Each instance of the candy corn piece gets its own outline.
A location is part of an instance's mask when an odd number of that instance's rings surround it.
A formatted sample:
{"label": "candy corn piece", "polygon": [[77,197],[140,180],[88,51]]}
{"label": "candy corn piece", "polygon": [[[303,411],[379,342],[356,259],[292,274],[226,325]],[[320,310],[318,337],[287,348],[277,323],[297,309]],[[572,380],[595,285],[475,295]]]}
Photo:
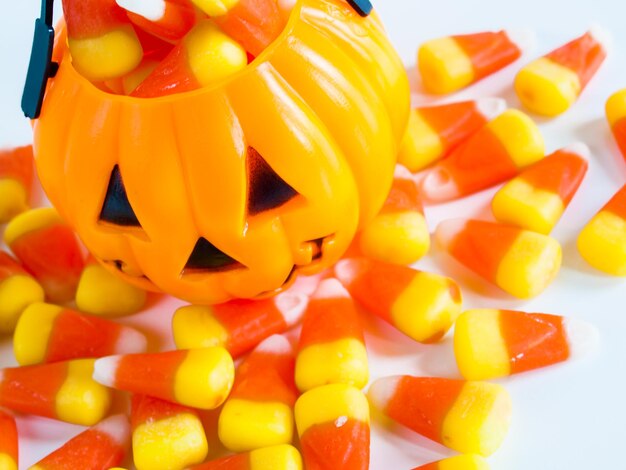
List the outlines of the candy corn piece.
{"label": "candy corn piece", "polygon": [[131,95],[137,97],[150,98],[199,89],[233,74],[247,65],[247,56],[244,49],[209,20],[203,20],[198,23],[185,37],[135,90]]}
{"label": "candy corn piece", "polygon": [[234,364],[227,351],[220,347],[206,348],[147,354],[119,355],[98,359],[95,364],[94,379],[102,384],[113,388],[151,396],[198,409],[214,409],[223,403],[231,389],[234,377]]}
{"label": "candy corn piece", "polygon": [[524,230],[511,226],[476,220],[453,219],[441,223],[436,229],[436,237],[442,248],[468,268],[515,297],[526,299],[539,295],[554,280],[561,266],[562,254],[561,245],[551,237]]}
{"label": "candy corn piece", "polygon": [[293,379],[294,373],[294,351],[288,340],[284,336],[275,335],[262,342],[248,357],[238,369],[232,391],[221,412],[218,424],[219,439],[226,448],[238,452],[276,445],[291,443],[293,434],[293,407],[298,396]]}
{"label": "candy corn piece", "polygon": [[120,79],[119,88],[119,94],[129,95],[133,93],[136,89],[156,68],[160,62],[146,57],[138,67],[129,74]]}
{"label": "candy corn piece", "polygon": [[92,379],[94,361],[90,359],[80,360],[41,365],[0,369],[0,405],[18,412],[56,419],[75,424],[90,426],[98,422],[105,416],[110,404],[110,391]]}
{"label": "candy corn piece", "polygon": [[564,112],[574,103],[605,60],[607,54],[601,31],[595,30],[591,31],[546,55],[532,62],[521,69],[515,80],[515,90],[520,100],[525,107],[538,114],[550,117],[556,116]]}
{"label": "candy corn piece", "polygon": [[354,387],[343,384],[332,384],[313,389],[302,395],[296,403],[295,410],[296,425],[298,430],[305,467],[309,470],[332,470],[341,468],[355,470],[369,468],[370,433],[369,424],[369,405],[364,394]]}
{"label": "candy corn piece", "polygon": [[113,322],[82,314],[76,311],[54,305],[42,303],[36,303],[29,306],[24,312],[19,321],[15,331],[13,343],[15,358],[21,366],[83,358],[96,358],[116,354],[140,353],[146,351],[147,343],[145,336],[136,330]]}
{"label": "candy corn piece", "polygon": [[397,161],[413,172],[420,171],[435,162],[445,157],[462,142],[478,131],[491,120],[506,110],[506,102],[498,98],[484,98],[474,101],[466,101],[420,108],[411,111],[407,131],[401,145]]}
{"label": "candy corn piece", "polygon": [[137,470],[167,470],[175,468],[184,468],[201,462],[206,458],[208,451],[207,439],[201,422],[195,410],[155,398],[142,395],[134,395],[132,399],[131,413],[133,458]]}
{"label": "candy corn piece", "polygon": [[577,243],[578,249],[585,260],[593,267],[608,274],[619,276],[626,276],[626,186],[623,186],[603,208],[585,227],[579,235]]}
{"label": "candy corn piece", "polygon": [[33,151],[32,146],[25,146],[9,150],[0,150],[0,224],[8,223],[15,215],[23,212],[29,208],[29,202],[33,178]]}
{"label": "candy corn piece", "polygon": [[415,468],[414,470],[489,470],[490,468],[486,460],[479,455],[467,454],[453,457],[442,460]]}
{"label": "candy corn piece", "polygon": [[33,466],[30,470],[57,470],[85,468],[83,469],[108,469],[113,466],[119,465],[124,459],[128,448],[130,433],[130,428],[127,417],[120,414],[108,418],[78,435]]}
{"label": "candy corn piece", "polygon": [[395,264],[408,265],[412,264],[424,256],[430,248],[430,233],[424,216],[423,209],[417,186],[410,172],[405,168],[398,166],[392,187],[380,213],[362,230],[359,236],[359,249],[365,257]]}
{"label": "candy corn piece", "polygon": [[145,304],[147,295],[145,291],[129,284],[97,263],[93,263],[85,267],[79,280],[76,295],[76,303],[79,309],[84,312],[106,317],[114,317],[133,314],[142,309]]}
{"label": "candy corn piece", "polygon": [[68,40],[73,66],[85,77],[94,81],[101,81],[124,76],[131,71],[140,63],[143,56],[142,46],[125,11],[117,5],[115,0],[63,0],[64,17],[67,25]]}
{"label": "candy corn piece", "polygon": [[287,292],[269,299],[255,300],[237,300],[215,306],[189,306],[180,308],[175,312],[172,322],[173,335],[177,348],[182,349],[216,346],[221,346],[228,350],[232,356],[236,358],[249,351],[269,336],[283,333],[300,322],[309,300],[306,296]]}
{"label": "candy corn piece", "polygon": [[385,320],[414,340],[425,343],[435,342],[444,336],[461,312],[462,304],[461,292],[457,284],[451,279],[437,275],[415,270],[409,267],[399,266],[362,259],[345,259],[335,265],[335,274],[356,301],[369,311]]}
{"label": "candy corn piece", "polygon": [[284,15],[279,8],[276,0],[192,0],[195,4],[215,21],[224,32],[240,44],[248,52],[255,58],[280,35],[286,23]]}
{"label": "candy corn piece", "polygon": [[44,300],[44,291],[37,281],[29,274],[24,270],[20,264],[5,252],[0,250],[0,333],[8,333],[13,331],[21,314],[28,305],[36,302],[40,302]]}
{"label": "candy corn piece", "polygon": [[367,395],[371,403],[391,418],[423,436],[462,453],[475,453],[486,457],[495,452],[501,445],[508,431],[511,417],[511,398],[503,387],[497,384],[438,378],[426,378],[407,376],[395,376],[378,379],[371,386]]}
{"label": "candy corn piece", "polygon": [[498,378],[536,369],[565,361],[571,357],[583,354],[597,336],[595,329],[590,325],[581,321],[548,314],[526,313],[514,311],[481,309],[465,311],[458,319],[455,325],[454,341],[456,361],[462,374],[467,380],[484,380]]}
{"label": "candy corn piece", "polygon": [[31,272],[44,289],[47,299],[56,303],[61,303],[73,300],[78,282],[84,266],[83,255],[76,236],[73,232],[61,219],[55,210],[51,208],[42,208],[28,211],[14,218],[7,226],[4,236],[5,242],[29,272]]}
{"label": "candy corn piece", "polygon": [[448,158],[438,163],[426,174],[420,185],[421,193],[425,199],[434,202],[443,202],[472,194],[505,181],[518,174],[520,170],[535,163],[544,157],[544,143],[542,135],[533,121],[526,115],[516,110],[508,110],[490,122],[468,140],[455,149]]}
{"label": "candy corn piece", "polygon": [[302,470],[302,459],[298,450],[294,447],[290,445],[280,445],[253,450],[251,452],[233,455],[210,461],[189,468],[189,470],[292,470]]}
{"label": "candy corn piece", "polygon": [[335,278],[322,281],[310,301],[304,317],[298,348],[295,373],[296,384],[301,391],[307,391],[319,386],[335,383],[345,383],[360,389],[366,385],[369,379],[368,359],[359,317],[354,304],[345,288]]}
{"label": "candy corn piece", "polygon": [[484,32],[472,34],[451,36],[428,41],[419,48],[418,55],[418,67],[425,88],[429,93],[442,94],[452,93],[470,85],[500,70],[515,61],[521,56],[523,48],[529,40],[528,33],[512,33],[505,31],[497,32]]}
{"label": "candy corn piece", "polygon": [[0,469],[5,470],[18,470],[18,437],[16,424],[13,416],[0,410]]}
{"label": "candy corn piece", "polygon": [[607,100],[606,107],[606,115],[613,134],[619,147],[623,157],[626,159],[626,88],[615,93]]}
{"label": "candy corn piece", "polygon": [[196,13],[193,7],[187,0],[116,0],[118,6],[126,10],[129,19],[138,27],[150,34],[167,41],[176,42],[183,38],[193,27],[196,21]]}
{"label": "candy corn piece", "polygon": [[589,148],[583,144],[576,144],[567,148],[560,150],[540,161],[524,171],[498,191],[492,202],[492,210],[496,219],[500,222],[517,226],[524,229],[548,235],[557,223],[579,188],[586,174],[588,168]]}

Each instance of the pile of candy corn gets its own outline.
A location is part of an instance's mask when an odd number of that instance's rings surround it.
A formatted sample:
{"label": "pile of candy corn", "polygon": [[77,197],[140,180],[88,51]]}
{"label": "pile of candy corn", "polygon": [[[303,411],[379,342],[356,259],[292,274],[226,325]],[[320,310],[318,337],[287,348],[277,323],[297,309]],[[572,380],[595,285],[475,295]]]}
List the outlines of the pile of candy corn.
{"label": "pile of candy corn", "polygon": [[64,15],[66,23],[69,49],[75,69],[101,89],[111,93],[148,98],[195,90],[216,83],[242,69],[264,51],[283,31],[295,2],[286,0],[63,0]]}
{"label": "pile of candy corn", "polygon": [[[556,314],[487,309],[463,309],[461,288],[453,279],[408,267],[430,250],[430,236],[421,203],[453,200],[505,182],[492,201],[494,221],[453,219],[441,223],[434,232],[437,243],[460,263],[516,298],[538,297],[558,275],[563,251],[550,234],[584,180],[590,153],[584,144],[575,144],[546,155],[541,133],[530,117],[517,110],[507,110],[503,100],[489,98],[413,110],[394,183],[383,210],[358,236],[348,256],[323,275],[310,294],[289,290],[269,299],[232,301],[218,306],[183,306],[173,314],[172,329],[177,351],[149,351],[145,334],[112,318],[136,313],[146,306],[146,293],[125,284],[88,258],[75,234],[52,208],[28,209],[33,176],[31,147],[0,152],[0,223],[7,223],[3,239],[13,255],[0,251],[0,332],[12,335],[17,366],[0,371],[0,469],[18,468],[18,434],[13,413],[25,413],[90,427],[32,467],[38,470],[69,468],[110,469],[131,461],[140,470],[181,469],[368,469],[370,444],[370,404],[414,432],[459,452],[458,456],[418,468],[432,470],[488,470],[485,458],[497,451],[507,435],[513,405],[505,387],[488,381],[563,362],[584,351],[579,338],[593,334],[593,327]],[[103,87],[118,81],[125,93],[148,97],[197,88],[244,65],[278,35],[286,18],[284,2],[187,0],[143,1],[64,0],[70,48],[76,68]],[[571,107],[601,65],[607,51],[594,30],[522,68],[514,84],[521,101],[532,112],[553,117]],[[522,50],[514,35],[502,31],[436,39],[421,46],[417,59],[425,88],[434,93],[449,93],[465,87],[519,59]],[[369,387],[368,353],[361,324],[362,310],[380,318],[419,343],[436,343],[454,327],[454,354],[464,380],[408,376],[377,377]],[[593,267],[615,276],[626,276],[626,185],[584,228],[577,242],[581,254]],[[622,149],[626,152],[626,91],[620,91],[607,102],[607,118]],[[198,70],[207,64],[194,62],[199,43],[223,50],[222,67],[212,63],[208,74]],[[128,414],[108,414],[114,396],[129,398]],[[229,454],[218,459],[209,447],[209,433],[215,433]],[[93,53],[110,49],[123,52],[124,61],[97,59]],[[85,21],[85,14],[107,8],[97,21]],[[214,424],[207,419],[207,410],[217,410]]]}

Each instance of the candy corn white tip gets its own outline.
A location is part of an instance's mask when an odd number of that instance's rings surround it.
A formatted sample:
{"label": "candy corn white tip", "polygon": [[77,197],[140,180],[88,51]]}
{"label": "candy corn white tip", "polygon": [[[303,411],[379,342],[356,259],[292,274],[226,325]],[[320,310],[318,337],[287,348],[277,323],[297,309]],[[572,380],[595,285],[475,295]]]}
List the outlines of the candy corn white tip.
{"label": "candy corn white tip", "polygon": [[563,148],[564,151],[578,155],[584,158],[585,160],[589,160],[591,157],[591,151],[588,145],[582,142],[576,142]]}
{"label": "candy corn white tip", "polygon": [[395,394],[399,383],[403,376],[391,376],[389,377],[385,377],[378,379],[371,384],[368,391],[368,396],[371,404],[379,410],[384,410]]}
{"label": "candy corn white tip", "polygon": [[274,335],[269,337],[263,341],[256,347],[255,352],[262,352],[271,354],[284,355],[292,354],[294,350],[291,344],[287,338],[281,335]]}
{"label": "candy corn white tip", "polygon": [[166,2],[163,0],[116,0],[116,3],[121,7],[130,12],[141,16],[150,21],[157,21],[161,20],[165,13],[166,7]]}
{"label": "candy corn white tip", "polygon": [[295,6],[297,2],[297,0],[278,0],[278,6],[281,11],[283,11],[287,12],[292,10]]}
{"label": "candy corn white tip", "polygon": [[275,299],[275,305],[281,313],[286,323],[290,327],[295,326],[301,320],[308,303],[308,297],[303,294],[287,293],[278,295]]}
{"label": "candy corn white tip", "polygon": [[116,374],[121,356],[110,356],[102,358],[96,360],[94,366],[93,379],[103,385],[110,387],[114,387],[116,380]]}
{"label": "candy corn white tip", "polygon": [[499,115],[503,113],[508,107],[506,100],[500,98],[490,97],[485,98],[480,98],[476,100],[476,107],[479,112],[489,121],[495,118]]}
{"label": "candy corn white tip", "polygon": [[357,276],[359,272],[359,262],[355,260],[345,259],[340,261],[335,265],[334,270],[335,275],[340,282],[345,286],[351,284]]}
{"label": "candy corn white tip", "polygon": [[518,48],[523,52],[530,51],[535,47],[536,43],[536,36],[535,32],[529,29],[516,29],[514,30],[507,30],[506,33],[510,40],[517,45]]}
{"label": "candy corn white tip", "polygon": [[129,442],[130,436],[130,425],[127,417],[122,414],[118,414],[105,419],[93,427],[95,429],[110,436],[115,442],[122,446]]}
{"label": "candy corn white tip", "polygon": [[338,279],[328,279],[321,282],[318,288],[313,295],[311,299],[320,299],[343,298],[349,298],[349,294]]}
{"label": "candy corn white tip", "polygon": [[610,32],[599,24],[594,24],[589,28],[588,32],[604,49],[606,52],[612,45],[612,36]]}
{"label": "candy corn white tip", "polygon": [[405,179],[413,179],[413,175],[409,169],[404,166],[400,164],[397,164],[395,168],[394,174],[394,178]]}
{"label": "candy corn white tip", "polygon": [[435,231],[435,237],[440,247],[445,248],[449,247],[457,236],[465,229],[467,222],[465,219],[450,219],[441,222],[437,227]]}
{"label": "candy corn white tip", "polygon": [[116,343],[115,350],[116,354],[127,354],[142,353],[147,350],[147,339],[142,333],[132,328],[122,328]]}
{"label": "candy corn white tip", "polygon": [[598,329],[593,325],[587,322],[578,319],[570,318],[566,318],[563,323],[570,350],[570,357],[573,359],[583,357],[593,351],[599,343],[600,337]]}
{"label": "candy corn white tip", "polygon": [[447,170],[443,168],[435,168],[432,170],[428,171],[422,180],[420,185],[421,193],[424,198],[432,202],[442,202],[456,198],[460,193],[459,189]]}

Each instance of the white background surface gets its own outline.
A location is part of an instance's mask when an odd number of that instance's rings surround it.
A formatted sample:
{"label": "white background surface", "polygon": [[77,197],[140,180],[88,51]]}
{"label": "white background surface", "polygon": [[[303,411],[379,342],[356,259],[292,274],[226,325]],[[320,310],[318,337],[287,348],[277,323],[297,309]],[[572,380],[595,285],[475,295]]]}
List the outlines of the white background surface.
{"label": "white background surface", "polygon": [[[626,286],[623,280],[608,278],[586,266],[575,249],[575,238],[585,223],[626,181],[626,166],[610,136],[603,114],[604,102],[613,91],[626,86],[626,30],[623,24],[626,13],[625,3],[615,0],[575,1],[558,0],[492,1],[442,0],[380,0],[375,2],[406,65],[413,69],[416,46],[425,39],[449,34],[501,28],[532,28],[538,35],[537,45],[530,55],[493,77],[449,99],[495,95],[505,97],[512,106],[520,106],[510,88],[515,72],[529,58],[548,51],[582,33],[594,21],[611,31],[615,42],[609,60],[576,106],[564,116],[552,121],[539,121],[550,151],[581,139],[594,151],[587,180],[554,234],[564,247],[564,264],[559,277],[543,296],[528,303],[513,301],[436,252],[418,263],[419,268],[442,272],[457,278],[463,287],[467,307],[494,307],[563,314],[593,322],[599,329],[603,340],[594,353],[580,361],[501,381],[511,392],[514,403],[513,427],[504,445],[490,460],[494,469],[528,470],[626,469],[623,458],[626,386],[624,362],[626,357]],[[40,9],[35,0],[5,1],[0,21],[0,146],[29,143],[29,126],[20,113],[19,102],[29,54],[33,20]],[[449,340],[434,348],[416,345],[377,322],[368,322],[368,342],[372,358],[372,378],[398,373],[455,375],[450,363],[451,345]],[[446,450],[405,431],[384,424],[378,415],[373,419],[372,469],[408,469],[446,455]],[[32,464],[81,428],[33,418],[20,418],[22,468]],[[442,219],[468,214],[490,218],[487,206],[494,189],[468,199],[426,211],[432,228]],[[166,330],[175,302],[167,302],[148,313],[126,320],[149,331]],[[0,365],[14,365],[8,337],[0,339]],[[165,337],[151,346],[168,347],[171,343]],[[416,103],[431,101],[415,95]]]}

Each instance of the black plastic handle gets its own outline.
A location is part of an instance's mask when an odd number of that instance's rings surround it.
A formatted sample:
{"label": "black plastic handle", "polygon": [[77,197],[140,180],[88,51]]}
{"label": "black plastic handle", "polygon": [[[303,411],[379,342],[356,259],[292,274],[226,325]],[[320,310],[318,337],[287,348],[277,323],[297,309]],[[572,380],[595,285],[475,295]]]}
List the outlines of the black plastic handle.
{"label": "black plastic handle", "polygon": [[55,32],[52,26],[53,16],[53,6],[54,0],[42,0],[41,11],[41,16],[35,22],[35,27],[32,50],[21,105],[25,116],[34,119],[38,118],[40,114],[47,83],[48,79],[55,76],[58,69],[58,64],[52,61],[52,56]]}

